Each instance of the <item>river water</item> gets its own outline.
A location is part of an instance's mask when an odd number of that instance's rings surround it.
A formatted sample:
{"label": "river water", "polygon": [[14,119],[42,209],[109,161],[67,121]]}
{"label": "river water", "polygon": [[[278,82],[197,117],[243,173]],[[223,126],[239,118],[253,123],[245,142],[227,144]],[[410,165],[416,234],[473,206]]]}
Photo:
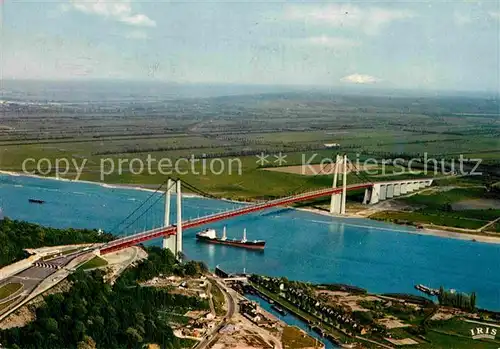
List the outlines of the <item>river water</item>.
{"label": "river water", "polygon": [[[291,209],[277,209],[235,218],[209,225],[221,232],[223,225],[227,225],[228,237],[241,237],[243,228],[247,228],[248,239],[265,239],[267,243],[264,253],[196,242],[195,235],[198,229],[184,231],[184,250],[188,258],[205,261],[212,268],[218,265],[225,270],[233,272],[248,272],[287,277],[291,279],[327,283],[344,283],[360,286],[372,292],[402,292],[418,294],[413,285],[421,283],[437,289],[440,285],[466,292],[476,291],[478,298],[478,306],[500,311],[500,245],[413,234],[415,229],[363,219],[339,219]],[[94,228],[110,230],[152,193],[144,191],[100,186],[95,184],[70,182],[19,176],[0,175],[0,204],[6,216],[55,227]],[[193,218],[238,206],[239,204],[208,199],[187,197],[183,199],[183,219]],[[152,213],[124,231],[129,232],[160,225],[162,221],[162,199],[152,207]],[[29,198],[45,200],[43,205],[28,203]],[[175,202],[174,207],[171,219],[175,218]],[[158,240],[151,243],[161,244]]]}

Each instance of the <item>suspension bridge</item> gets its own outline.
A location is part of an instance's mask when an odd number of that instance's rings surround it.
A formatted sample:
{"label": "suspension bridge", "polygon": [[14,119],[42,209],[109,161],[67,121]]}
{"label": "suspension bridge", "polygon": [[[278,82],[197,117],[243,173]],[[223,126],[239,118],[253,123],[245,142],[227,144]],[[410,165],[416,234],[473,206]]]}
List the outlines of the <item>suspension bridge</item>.
{"label": "suspension bridge", "polygon": [[[364,177],[359,177],[363,182],[347,186],[348,161],[346,157],[338,156],[334,165],[334,174],[332,187],[295,194],[288,195],[284,197],[260,203],[253,204],[184,221],[182,219],[182,187],[202,196],[210,198],[215,197],[179,179],[175,180],[170,179],[166,181],[117,226],[129,221],[127,228],[146,214],[151,207],[164,197],[164,215],[163,224],[159,227],[120,237],[102,246],[99,252],[104,254],[120,250],[152,239],[163,238],[163,248],[168,248],[177,256],[182,255],[182,229],[194,228],[211,223],[276,207],[289,205],[294,203],[308,201],[317,198],[331,196],[330,209],[331,214],[345,214],[347,192],[355,190],[365,190],[363,204],[375,204],[381,201],[409,193],[431,185],[433,180],[428,178],[422,179],[412,179],[378,182],[371,182]],[[170,224],[170,214],[171,194],[175,189],[176,195],[177,218],[175,225]],[[144,207],[151,199],[152,203],[140,213],[140,209]],[[342,186],[337,186],[339,180],[342,175]],[[164,196],[157,195],[164,190]]]}

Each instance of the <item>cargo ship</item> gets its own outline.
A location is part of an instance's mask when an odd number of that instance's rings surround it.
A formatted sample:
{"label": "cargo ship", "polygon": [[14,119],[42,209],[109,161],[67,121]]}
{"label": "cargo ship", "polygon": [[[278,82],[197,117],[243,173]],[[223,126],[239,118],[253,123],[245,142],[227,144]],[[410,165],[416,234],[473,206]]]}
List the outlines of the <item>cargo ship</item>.
{"label": "cargo ship", "polygon": [[207,242],[210,243],[227,245],[237,247],[246,248],[250,249],[263,250],[265,246],[265,240],[247,240],[246,235],[246,228],[243,232],[243,237],[241,240],[235,239],[228,239],[226,235],[226,229],[224,226],[223,232],[223,236],[219,239],[215,230],[210,228],[203,231],[197,233],[196,236],[199,241]]}
{"label": "cargo ship", "polygon": [[420,291],[429,295],[434,296],[439,295],[440,291],[436,289],[433,289],[424,285],[420,284],[416,285],[415,284],[415,288]]}

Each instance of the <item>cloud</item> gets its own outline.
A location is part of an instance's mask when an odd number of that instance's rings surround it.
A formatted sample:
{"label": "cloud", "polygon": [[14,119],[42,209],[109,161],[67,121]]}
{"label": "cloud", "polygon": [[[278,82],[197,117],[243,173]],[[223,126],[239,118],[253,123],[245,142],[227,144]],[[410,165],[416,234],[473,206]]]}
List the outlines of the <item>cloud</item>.
{"label": "cloud", "polygon": [[103,0],[73,0],[69,7],[65,6],[65,10],[72,9],[88,14],[100,16],[109,19],[118,21],[131,26],[152,27],[156,27],[156,22],[148,17],[147,15],[140,13],[134,13],[130,0],[121,0],[110,2]]}
{"label": "cloud", "polygon": [[125,38],[129,39],[142,40],[149,39],[149,37],[147,33],[141,30],[135,30],[129,32],[124,35]]}
{"label": "cloud", "polygon": [[375,7],[369,7],[363,8],[349,4],[332,4],[327,6],[295,5],[288,7],[285,13],[285,18],[289,20],[299,20],[314,24],[323,24],[337,28],[360,29],[369,34],[378,34],[382,28],[393,22],[414,17],[414,13],[408,10],[403,10]]}
{"label": "cloud", "polygon": [[352,74],[341,78],[341,82],[349,83],[362,84],[371,84],[379,81],[381,80],[373,76],[363,74],[359,74],[355,73],[357,74]]}
{"label": "cloud", "polygon": [[110,47],[103,43],[98,43],[90,46],[88,40],[65,40],[41,34],[28,37],[23,40],[7,39],[6,45],[9,49],[2,52],[3,56],[2,66],[5,78],[16,79],[87,79],[105,78],[112,79],[137,79],[148,77],[147,59],[143,60],[125,56],[122,51],[116,48]]}
{"label": "cloud", "polygon": [[340,37],[334,37],[324,35],[320,36],[312,37],[304,39],[304,43],[311,45],[332,48],[350,48],[355,47],[360,45],[360,43],[356,41]]}
{"label": "cloud", "polygon": [[473,22],[473,20],[470,13],[463,13],[455,11],[454,14],[454,20],[457,25],[465,25],[469,24]]}
{"label": "cloud", "polygon": [[500,20],[500,11],[494,12],[496,11],[490,11],[489,13],[490,17],[494,18],[495,19]]}

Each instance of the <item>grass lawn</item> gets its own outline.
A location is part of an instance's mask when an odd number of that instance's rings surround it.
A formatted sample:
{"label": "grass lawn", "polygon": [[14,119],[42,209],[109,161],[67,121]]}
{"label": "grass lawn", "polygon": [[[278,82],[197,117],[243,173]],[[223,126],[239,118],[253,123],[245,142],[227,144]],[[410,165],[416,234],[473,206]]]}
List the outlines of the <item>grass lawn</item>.
{"label": "grass lawn", "polygon": [[500,347],[500,340],[471,339],[470,329],[480,326],[476,324],[470,323],[457,319],[451,319],[446,321],[434,321],[430,323],[431,328],[425,336],[432,343],[428,345],[419,345],[418,348],[449,348],[464,349],[468,348],[481,349],[493,348],[496,349]]}
{"label": "grass lawn", "polygon": [[56,257],[60,255],[67,255],[71,253],[75,252],[81,249],[79,246],[78,248],[74,248],[66,250],[62,252],[49,255],[42,257],[42,261],[46,261]]}
{"label": "grass lawn", "polygon": [[322,344],[318,343],[318,341],[308,335],[304,332],[298,328],[294,326],[288,326],[284,328],[282,336],[282,344],[284,349],[289,349],[312,348],[321,348]]}
{"label": "grass lawn", "polygon": [[218,286],[214,283],[212,283],[211,291],[213,299],[214,307],[215,311],[218,316],[222,316],[226,314],[226,312],[224,309],[225,302],[225,298],[222,292]]}
{"label": "grass lawn", "polygon": [[107,265],[108,263],[107,261],[102,258],[98,256],[95,256],[94,258],[88,261],[79,267],[79,269],[87,270],[90,269],[102,267]]}
{"label": "grass lawn", "polygon": [[24,286],[20,283],[9,283],[0,287],[0,300],[1,300],[8,297],[21,289]]}
{"label": "grass lawn", "polygon": [[184,338],[180,339],[179,339],[181,347],[184,348],[193,348],[195,344],[199,343],[198,342],[198,341],[190,339]]}
{"label": "grass lawn", "polygon": [[471,199],[480,199],[486,197],[487,195],[486,189],[482,188],[456,188],[451,190],[436,192],[431,194],[423,193],[403,198],[401,200],[406,203],[414,205],[424,205],[426,209],[441,209],[444,205]]}
{"label": "grass lawn", "polygon": [[487,230],[489,232],[500,233],[500,222],[498,222],[490,226]]}
{"label": "grass lawn", "polygon": [[500,343],[498,341],[496,342],[484,340],[475,340],[470,337],[461,337],[450,335],[444,333],[431,330],[424,336],[432,343],[426,344],[422,344],[415,346],[411,346],[412,348],[421,349],[489,349],[497,349],[500,347]]}
{"label": "grass lawn", "polygon": [[[429,328],[424,336],[428,342],[428,343],[423,342],[417,345],[411,346],[411,348],[422,349],[467,349],[471,348],[478,349],[496,349],[500,347],[500,340],[471,339],[470,329],[477,327],[478,325],[466,322],[459,319],[452,319],[444,321],[432,321]],[[391,333],[395,333],[397,338],[412,337],[412,336],[406,333],[405,329],[390,330]]]}

